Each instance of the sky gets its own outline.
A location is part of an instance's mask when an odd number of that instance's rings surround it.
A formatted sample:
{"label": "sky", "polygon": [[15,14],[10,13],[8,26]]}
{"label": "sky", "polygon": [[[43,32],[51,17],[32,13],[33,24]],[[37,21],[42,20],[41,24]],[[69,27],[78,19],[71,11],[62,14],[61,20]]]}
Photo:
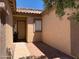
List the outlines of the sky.
{"label": "sky", "polygon": [[43,10],[44,8],[44,4],[42,0],[16,0],[16,7],[19,8],[25,8],[36,9]]}

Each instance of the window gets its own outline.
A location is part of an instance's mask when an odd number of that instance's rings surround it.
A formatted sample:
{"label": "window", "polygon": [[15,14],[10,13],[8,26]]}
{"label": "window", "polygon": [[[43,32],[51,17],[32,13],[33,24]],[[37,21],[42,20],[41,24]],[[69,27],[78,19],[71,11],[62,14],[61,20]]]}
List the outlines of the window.
{"label": "window", "polygon": [[42,23],[40,19],[36,19],[34,25],[34,30],[35,32],[39,32],[42,31]]}

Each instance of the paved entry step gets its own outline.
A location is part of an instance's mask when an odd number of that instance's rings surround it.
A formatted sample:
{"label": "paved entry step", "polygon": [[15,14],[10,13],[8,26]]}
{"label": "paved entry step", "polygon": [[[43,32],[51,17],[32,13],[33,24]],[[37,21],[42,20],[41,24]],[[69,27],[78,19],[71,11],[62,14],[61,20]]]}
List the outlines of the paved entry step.
{"label": "paved entry step", "polygon": [[20,42],[16,43],[14,43],[15,48],[14,53],[14,58],[12,59],[22,59],[24,57],[30,56],[31,55],[27,47],[26,48],[26,43],[22,42],[18,43]]}

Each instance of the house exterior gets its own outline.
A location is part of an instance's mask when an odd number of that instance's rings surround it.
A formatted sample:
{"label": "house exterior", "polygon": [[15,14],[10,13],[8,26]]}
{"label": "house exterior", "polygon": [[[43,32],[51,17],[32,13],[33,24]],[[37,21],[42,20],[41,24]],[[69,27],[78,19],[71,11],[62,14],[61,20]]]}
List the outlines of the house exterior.
{"label": "house exterior", "polygon": [[6,53],[10,51],[12,55],[14,47],[13,43],[16,42],[24,42],[28,43],[37,41],[41,41],[47,44],[52,47],[54,47],[67,54],[73,56],[73,55],[77,55],[79,54],[79,50],[77,49],[79,49],[78,45],[79,45],[78,41],[79,37],[78,35],[79,33],[79,27],[78,29],[79,24],[77,24],[73,21],[68,20],[67,16],[68,17],[69,16],[68,13],[71,14],[73,11],[69,9],[66,10],[67,14],[62,17],[62,19],[61,19],[55,14],[55,10],[51,10],[49,14],[42,14],[42,11],[40,10],[27,9],[21,8],[16,9],[16,4],[15,0],[1,0],[0,3],[0,50],[1,54],[0,52],[1,59],[4,58],[2,59],[6,59],[6,58],[8,54]]}
{"label": "house exterior", "polygon": [[[41,29],[41,26],[40,26],[36,22],[39,22],[40,25],[41,25],[42,18],[41,18],[41,11],[40,10],[32,10],[32,9],[22,9],[22,8],[17,9],[17,12],[14,14],[13,18],[14,18],[13,25],[14,26],[14,32],[16,32],[16,34],[18,34],[18,36],[17,36],[18,39],[22,39],[23,40],[24,39],[25,42],[34,42],[34,41],[39,41],[41,39],[41,31],[42,29]],[[16,41],[16,37],[14,41]],[[37,27],[39,27],[39,29]],[[39,29],[40,29],[40,30]],[[18,41],[18,40],[17,41]]]}
{"label": "house exterior", "polygon": [[[42,31],[41,24],[42,20],[41,15],[42,17],[41,12],[43,11],[39,10],[25,9],[20,8],[16,10],[16,4],[15,0],[1,0],[0,3],[0,59],[6,59],[6,57],[10,57],[10,55],[8,55],[9,51],[11,55],[13,53],[14,45],[13,43],[16,42],[27,42],[25,43],[39,41],[42,39],[41,35]],[[38,27],[40,28],[37,28]]]}
{"label": "house exterior", "polygon": [[56,15],[55,11],[57,10],[54,9],[52,10],[47,14],[45,12],[42,17],[42,24],[43,22],[42,27],[43,27],[42,32],[42,41],[53,47],[54,47],[60,50],[69,55],[74,56],[79,56],[79,45],[78,47],[79,43],[79,35],[78,37],[79,33],[79,23],[77,23],[73,20],[70,20],[68,19],[71,14],[72,13],[76,10],[69,9],[65,9],[65,13],[67,13],[63,16],[62,17],[61,19],[58,15]]}

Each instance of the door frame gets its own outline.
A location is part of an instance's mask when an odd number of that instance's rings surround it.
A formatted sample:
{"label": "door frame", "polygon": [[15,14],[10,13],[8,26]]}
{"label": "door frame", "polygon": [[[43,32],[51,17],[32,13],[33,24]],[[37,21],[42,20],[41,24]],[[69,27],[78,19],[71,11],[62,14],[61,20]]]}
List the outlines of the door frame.
{"label": "door frame", "polygon": [[[25,23],[25,39],[23,40],[26,40],[22,42],[27,42],[26,34],[27,36],[26,31],[27,31],[26,28],[27,30],[26,24],[26,20],[17,20],[17,32],[18,34],[18,22],[22,22],[21,21]],[[18,36],[19,35],[17,35],[17,36]]]}

